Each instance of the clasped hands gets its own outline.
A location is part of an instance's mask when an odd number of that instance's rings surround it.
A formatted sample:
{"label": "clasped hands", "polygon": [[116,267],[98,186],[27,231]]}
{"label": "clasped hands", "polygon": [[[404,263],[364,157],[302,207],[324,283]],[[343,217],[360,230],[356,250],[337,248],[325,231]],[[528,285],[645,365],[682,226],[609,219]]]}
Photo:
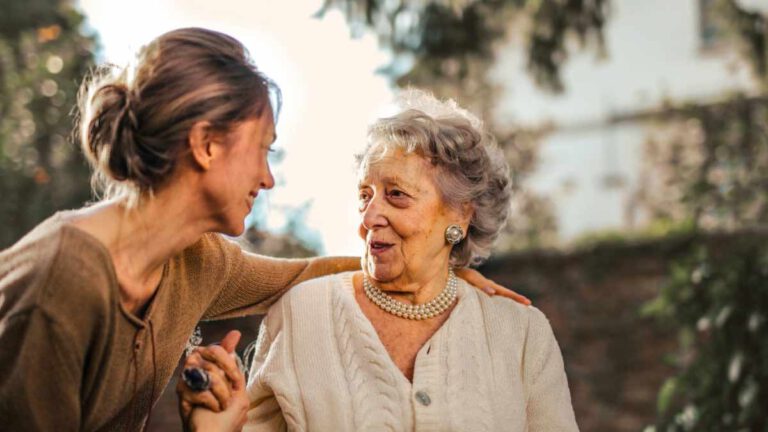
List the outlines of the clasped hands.
{"label": "clasped hands", "polygon": [[184,368],[199,368],[207,372],[209,379],[208,389],[198,391],[191,389],[183,379],[179,379],[176,390],[178,395],[179,409],[185,431],[239,431],[244,425],[249,402],[245,389],[245,378],[236,358],[235,348],[241,337],[240,331],[233,330],[228,333],[219,344],[198,347],[185,359]]}

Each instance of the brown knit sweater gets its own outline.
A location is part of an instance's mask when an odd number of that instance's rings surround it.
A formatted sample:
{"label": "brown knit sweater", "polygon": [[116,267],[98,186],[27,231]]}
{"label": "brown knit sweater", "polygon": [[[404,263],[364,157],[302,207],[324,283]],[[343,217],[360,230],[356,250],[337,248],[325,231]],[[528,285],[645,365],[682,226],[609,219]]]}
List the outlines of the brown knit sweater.
{"label": "brown knit sweater", "polygon": [[261,313],[292,285],[320,275],[359,268],[359,260],[351,258],[321,258],[306,260],[277,259],[251,254],[217,234],[207,234],[166,264],[161,282],[143,317],[137,317],[121,307],[118,284],[110,256],[103,244],[85,232],[65,223],[58,213],[41,224],[12,247],[0,253],[0,429],[11,431],[93,431],[106,430],[133,431],[142,428],[150,409],[167,384],[191,334],[199,321]]}

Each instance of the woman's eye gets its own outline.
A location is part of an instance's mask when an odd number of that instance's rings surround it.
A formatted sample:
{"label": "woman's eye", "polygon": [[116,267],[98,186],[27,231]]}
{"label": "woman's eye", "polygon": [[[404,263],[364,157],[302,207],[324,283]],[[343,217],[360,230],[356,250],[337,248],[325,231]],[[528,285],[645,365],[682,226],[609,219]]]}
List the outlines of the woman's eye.
{"label": "woman's eye", "polygon": [[403,192],[399,190],[395,189],[394,189],[389,192],[390,197],[399,198],[406,197],[407,195]]}

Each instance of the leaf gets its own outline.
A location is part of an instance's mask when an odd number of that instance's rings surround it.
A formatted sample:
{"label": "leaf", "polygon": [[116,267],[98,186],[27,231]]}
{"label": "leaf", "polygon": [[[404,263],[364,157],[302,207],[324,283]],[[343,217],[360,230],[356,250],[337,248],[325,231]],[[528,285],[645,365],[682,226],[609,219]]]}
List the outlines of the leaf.
{"label": "leaf", "polygon": [[677,390],[677,378],[673,377],[667,379],[662,386],[659,392],[657,402],[657,410],[660,414],[664,414],[669,409],[670,404],[674,397]]}

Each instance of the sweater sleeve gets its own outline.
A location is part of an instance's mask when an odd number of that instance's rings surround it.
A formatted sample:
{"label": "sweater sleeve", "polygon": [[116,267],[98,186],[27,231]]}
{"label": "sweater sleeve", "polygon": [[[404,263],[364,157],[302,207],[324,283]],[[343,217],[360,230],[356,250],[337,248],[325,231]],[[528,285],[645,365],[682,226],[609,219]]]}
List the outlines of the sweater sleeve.
{"label": "sweater sleeve", "polygon": [[247,422],[242,431],[246,432],[273,431],[287,431],[287,424],[274,391],[264,378],[264,373],[262,369],[266,363],[268,354],[272,346],[275,336],[270,334],[267,325],[267,319],[263,319],[256,343],[254,356],[249,375],[249,381],[247,389],[250,401],[250,405],[247,414]]}
{"label": "sweater sleeve", "polygon": [[25,431],[40,430],[81,430],[80,390],[82,378],[80,363],[69,342],[72,338],[40,308],[34,308],[8,318],[0,324],[0,363],[3,367],[0,373],[0,416],[3,420],[3,430]]}
{"label": "sweater sleeve", "polygon": [[304,281],[334,273],[360,269],[360,259],[356,257],[322,257],[306,259],[281,259],[251,253],[243,250],[239,245],[216,234],[212,234],[214,241],[219,245],[224,266],[221,291],[205,313],[204,319],[221,319],[263,313],[290,288]]}
{"label": "sweater sleeve", "polygon": [[572,404],[562,355],[549,322],[543,313],[532,306],[528,330],[524,362],[527,392],[527,405],[528,431],[533,432],[547,432],[578,431]]}

